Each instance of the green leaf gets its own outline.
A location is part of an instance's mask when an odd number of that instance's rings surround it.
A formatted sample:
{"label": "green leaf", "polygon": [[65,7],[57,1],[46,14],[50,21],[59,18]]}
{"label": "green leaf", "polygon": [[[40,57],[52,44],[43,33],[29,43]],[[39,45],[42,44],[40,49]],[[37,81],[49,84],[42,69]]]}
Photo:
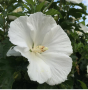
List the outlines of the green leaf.
{"label": "green leaf", "polygon": [[43,7],[45,3],[46,2],[41,2],[43,3],[39,3],[36,7],[36,12],[41,11],[41,10]]}
{"label": "green leaf", "polygon": [[36,4],[32,1],[34,0],[26,0],[27,3],[32,5]]}
{"label": "green leaf", "polygon": [[4,20],[0,15],[0,24],[3,25],[4,24]]}
{"label": "green leaf", "polygon": [[62,17],[61,13],[55,9],[51,9],[48,11],[44,13],[47,15],[52,15],[59,14],[60,16],[61,17]]}
{"label": "green leaf", "polygon": [[3,89],[11,89],[12,87],[12,85],[14,81],[14,75],[13,77],[14,73],[11,66],[9,64],[7,59],[0,59],[0,88]]}
{"label": "green leaf", "polygon": [[81,83],[81,87],[84,89],[88,89],[85,83],[79,80],[77,80]]}
{"label": "green leaf", "polygon": [[12,4],[7,7],[7,9],[8,13],[13,12],[17,7],[21,7],[23,5],[20,3],[18,3],[14,5]]}
{"label": "green leaf", "polygon": [[81,21],[83,22],[79,22],[82,23],[84,25],[85,25],[85,21]]}
{"label": "green leaf", "polygon": [[59,85],[60,89],[73,89],[74,82],[72,77],[69,77],[68,80],[67,80],[64,82],[60,84]]}
{"label": "green leaf", "polygon": [[38,89],[57,89],[57,86],[51,86],[45,83],[43,84],[39,84],[37,88]]}
{"label": "green leaf", "polygon": [[77,62],[78,57],[76,55],[72,54],[71,57],[74,63]]}
{"label": "green leaf", "polygon": [[0,58],[6,58],[6,54],[12,45],[9,41],[9,39],[7,38],[1,42],[0,45]]}
{"label": "green leaf", "polygon": [[[5,59],[1,58],[0,61],[0,88],[3,89],[11,89],[14,81],[17,79],[21,78],[17,76],[20,76],[18,74],[22,71],[26,73],[27,73],[27,67],[29,63],[28,63],[27,59],[26,59],[22,57],[6,57]],[[23,76],[22,78],[24,78]],[[18,88],[17,86],[16,88]]]}
{"label": "green leaf", "polygon": [[[70,8],[68,14],[74,16],[75,18],[79,18],[82,17],[82,13],[86,13],[85,14],[87,13],[82,9],[80,9]],[[74,14],[74,12],[75,12],[75,13]]]}
{"label": "green leaf", "polygon": [[16,16],[17,17],[26,15],[24,13],[20,12],[16,13],[9,13],[8,15]]}
{"label": "green leaf", "polygon": [[27,6],[29,5],[23,4],[22,4],[24,7],[25,8],[29,11],[30,11],[30,7]]}

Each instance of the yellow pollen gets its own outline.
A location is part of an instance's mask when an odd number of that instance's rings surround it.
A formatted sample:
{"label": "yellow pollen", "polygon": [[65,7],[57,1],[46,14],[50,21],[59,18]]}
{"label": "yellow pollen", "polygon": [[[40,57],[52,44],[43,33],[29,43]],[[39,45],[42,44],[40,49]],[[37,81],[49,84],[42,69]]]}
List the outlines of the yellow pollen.
{"label": "yellow pollen", "polygon": [[35,47],[30,51],[37,53],[41,53],[46,51],[47,49],[48,51],[48,47],[42,46],[40,45]]}

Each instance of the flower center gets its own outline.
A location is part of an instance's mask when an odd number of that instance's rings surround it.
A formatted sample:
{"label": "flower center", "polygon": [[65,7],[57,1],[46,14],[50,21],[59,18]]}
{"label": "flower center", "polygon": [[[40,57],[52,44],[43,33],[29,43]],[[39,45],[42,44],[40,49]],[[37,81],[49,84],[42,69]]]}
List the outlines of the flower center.
{"label": "flower center", "polygon": [[33,47],[33,49],[29,51],[37,53],[41,53],[49,49],[48,48],[48,47],[43,46],[39,45],[40,46]]}

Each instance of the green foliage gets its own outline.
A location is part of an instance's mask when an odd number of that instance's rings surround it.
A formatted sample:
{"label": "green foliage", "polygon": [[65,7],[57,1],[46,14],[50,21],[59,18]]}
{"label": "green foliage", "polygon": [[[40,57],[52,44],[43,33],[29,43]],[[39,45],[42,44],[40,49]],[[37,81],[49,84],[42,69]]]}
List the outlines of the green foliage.
{"label": "green foliage", "polygon": [[48,15],[52,15],[59,14],[61,19],[61,17],[62,17],[59,11],[58,13],[58,10],[52,9],[51,9],[44,14]]}
{"label": "green foliage", "polygon": [[38,85],[37,89],[58,89],[58,87],[56,86],[51,86],[45,83],[43,84]]}
{"label": "green foliage", "polygon": [[[87,89],[88,85],[88,76],[87,72],[88,58],[88,33],[86,33],[82,30],[80,30],[80,23],[84,24],[85,26],[86,15],[88,15],[87,11],[86,13],[87,8],[83,3],[77,4],[69,2],[66,2],[66,0],[57,0],[56,2],[52,2],[51,4],[51,0],[45,0],[49,2],[46,4],[45,5],[45,1],[41,2],[38,0],[24,0],[26,1],[20,0],[0,0],[0,88],[3,89]],[[15,16],[15,18],[26,15],[28,16],[36,12],[40,12],[40,11],[47,15],[51,15],[56,21],[56,23],[60,25],[62,27],[69,37],[70,38],[73,49],[73,53],[70,57],[72,58],[73,62],[72,70],[68,76],[68,79],[62,83],[57,85],[51,86],[45,83],[44,84],[40,84],[36,82],[30,80],[30,79],[27,72],[27,67],[29,64],[28,60],[25,58],[21,56],[19,57],[13,57],[15,56],[7,57],[6,55],[9,49],[13,46],[9,40],[8,36],[9,24],[15,19],[10,19],[9,16]],[[16,8],[21,7],[23,11],[19,12],[13,12]],[[82,8],[83,9],[76,9],[75,6],[78,6]],[[81,35],[80,35],[76,32],[80,32],[83,34]],[[83,19],[80,21],[79,17]],[[74,29],[73,27],[74,25]]]}
{"label": "green foliage", "polygon": [[13,69],[14,68],[10,67],[10,62],[9,64],[8,59],[0,59],[0,88],[3,89],[7,89],[7,88],[11,89],[12,87],[12,85],[14,81],[13,73],[14,75]]}
{"label": "green foliage", "polygon": [[73,82],[74,82],[72,77],[70,77],[70,78],[61,84],[59,86],[60,89],[73,89]]}
{"label": "green foliage", "polygon": [[36,12],[37,12],[41,11],[45,3],[46,2],[41,2],[43,3],[39,3],[36,7]]}
{"label": "green foliage", "polygon": [[81,87],[84,89],[88,89],[85,83],[79,80],[77,80],[81,83]]}
{"label": "green foliage", "polygon": [[0,26],[4,24],[4,21],[2,16],[0,16],[0,23],[1,25]]}
{"label": "green foliage", "polygon": [[26,0],[27,3],[32,5],[36,4],[32,1],[34,0]]}

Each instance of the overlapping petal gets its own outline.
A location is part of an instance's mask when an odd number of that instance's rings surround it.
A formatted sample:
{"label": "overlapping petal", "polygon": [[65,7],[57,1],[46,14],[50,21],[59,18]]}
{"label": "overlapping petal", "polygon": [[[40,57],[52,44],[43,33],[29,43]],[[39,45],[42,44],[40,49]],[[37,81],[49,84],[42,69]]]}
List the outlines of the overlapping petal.
{"label": "overlapping petal", "polygon": [[31,36],[32,30],[30,29],[31,27],[29,29],[27,24],[28,20],[27,22],[28,18],[27,16],[22,16],[18,18],[12,22],[11,22],[8,34],[9,38],[10,36],[10,41],[14,44],[19,46],[22,47],[32,48],[33,40],[32,42],[32,37]]}
{"label": "overlapping petal", "polygon": [[51,78],[51,71],[49,65],[46,64],[43,60],[33,53],[31,53],[31,57],[32,61],[31,59],[30,63],[28,67],[28,72],[27,70],[29,77],[30,75],[30,78],[31,80],[39,82],[41,84],[45,82],[50,78]]}
{"label": "overlapping petal", "polygon": [[34,45],[36,46],[41,44],[47,32],[48,33],[51,29],[51,28],[55,26],[56,24],[55,20],[49,15],[46,16],[46,15],[40,12],[36,12],[38,13],[31,14],[29,18],[28,19],[29,23],[28,21],[29,28],[32,27],[32,29],[34,32],[32,39],[33,38]]}
{"label": "overlapping petal", "polygon": [[40,83],[44,83],[45,82],[51,77],[51,73],[50,68],[45,62],[34,53],[32,52],[25,52],[25,49],[20,47],[16,46],[14,49],[19,52],[21,52],[22,56],[26,57],[28,59],[29,63],[28,68],[27,66],[28,70],[28,72],[27,70],[29,77],[30,75],[30,79],[34,81],[36,81]]}
{"label": "overlapping petal", "polygon": [[21,54],[13,49],[15,48],[13,47],[11,47],[7,53],[7,56],[21,56]]}
{"label": "overlapping petal", "polygon": [[[42,83],[46,82],[50,85],[53,85],[58,84],[66,80],[67,78],[67,76],[71,70],[72,65],[72,61],[70,57],[69,56],[72,52],[72,48],[70,40],[66,34],[59,25],[57,25],[54,19],[50,16],[44,14],[40,12],[36,12],[38,13],[32,14],[29,17],[25,16],[19,18],[14,21],[10,24],[10,28],[8,34],[9,32],[9,37],[11,42],[16,45],[18,45],[14,47],[14,49],[15,51],[21,53],[21,55],[28,59],[29,63],[28,68],[28,72],[27,70],[29,76],[31,80],[36,81],[40,83]],[[46,51],[41,53],[37,52],[30,52],[30,49],[31,51],[33,47],[39,46],[40,45],[47,47],[48,47],[48,51],[47,49]]]}
{"label": "overlapping petal", "polygon": [[42,45],[46,46],[46,48],[47,46],[49,50],[46,52],[57,52],[58,53],[59,52],[69,55],[72,53],[72,48],[70,40],[67,35],[62,29],[59,25],[54,26],[56,27],[51,28],[50,32],[47,33],[42,43]]}
{"label": "overlapping petal", "polygon": [[43,55],[39,55],[39,56],[46,64],[50,66],[51,73],[51,77],[52,78],[48,79],[47,83],[50,85],[53,85],[58,84],[65,81],[67,78],[67,76],[71,70],[72,65],[72,61],[70,57],[65,54],[61,53],[49,52],[45,53],[41,54]]}

